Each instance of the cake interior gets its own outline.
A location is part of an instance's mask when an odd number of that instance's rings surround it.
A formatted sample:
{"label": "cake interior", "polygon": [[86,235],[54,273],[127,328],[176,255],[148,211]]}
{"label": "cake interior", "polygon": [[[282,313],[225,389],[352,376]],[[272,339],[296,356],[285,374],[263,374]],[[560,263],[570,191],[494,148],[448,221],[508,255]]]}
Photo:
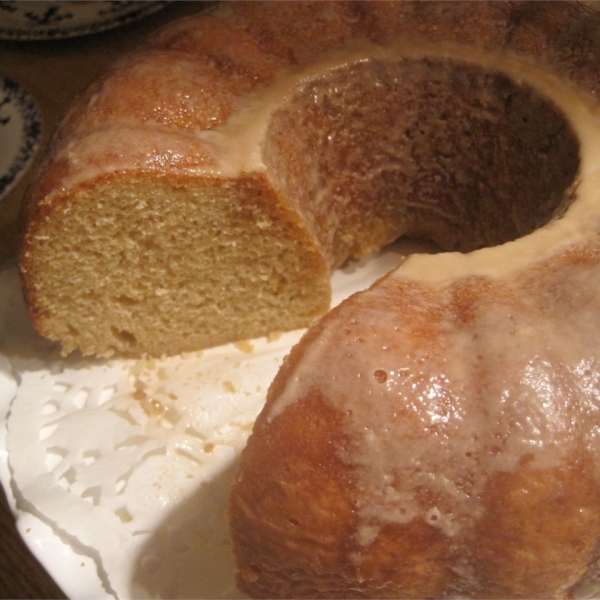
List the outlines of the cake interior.
{"label": "cake interior", "polygon": [[156,355],[177,353],[263,335],[275,330],[292,329],[308,325],[315,316],[328,308],[327,266],[316,253],[290,251],[290,240],[299,238],[297,229],[287,216],[266,200],[260,178],[215,182],[196,177],[114,176],[78,191],[75,201],[59,206],[60,218],[49,219],[37,234],[37,242],[44,246],[36,264],[40,271],[37,287],[49,301],[43,316],[52,327],[51,337],[62,340],[67,351],[78,346],[85,353],[96,353],[100,346],[103,355],[148,353]]}
{"label": "cake interior", "polygon": [[487,71],[477,66],[448,59],[402,60],[393,61],[371,60],[338,69],[310,83],[273,116],[264,156],[275,185],[302,211],[327,252],[332,265],[340,265],[349,257],[363,256],[401,236],[423,238],[448,251],[467,252],[517,239],[539,228],[566,209],[579,164],[579,143],[562,114],[549,100],[527,85],[517,83],[501,73]]}
{"label": "cake interior", "polygon": [[[579,143],[564,117],[551,102],[529,86],[467,63],[441,59],[366,60],[329,71],[301,86],[295,95],[272,114],[262,149],[266,172],[231,180],[197,176],[116,173],[74,190],[58,200],[53,218],[44,220],[33,234],[37,248],[34,278],[40,299],[41,333],[62,342],[66,352],[79,348],[91,354],[170,354],[305,326],[327,309],[330,296],[327,272],[352,257],[362,257],[402,236],[426,239],[445,250],[465,252],[506,242],[534,231],[565,210],[579,163]],[[298,223],[289,203],[301,214],[305,222]],[[289,200],[274,202],[276,193]]]}

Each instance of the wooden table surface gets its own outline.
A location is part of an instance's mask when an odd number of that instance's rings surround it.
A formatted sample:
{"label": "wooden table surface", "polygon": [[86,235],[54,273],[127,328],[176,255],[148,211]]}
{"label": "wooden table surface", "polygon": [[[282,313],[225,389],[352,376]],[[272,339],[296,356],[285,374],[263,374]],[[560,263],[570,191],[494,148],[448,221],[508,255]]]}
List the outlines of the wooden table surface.
{"label": "wooden table surface", "polygon": [[[160,11],[131,24],[101,33],[68,39],[30,42],[0,40],[0,74],[13,80],[33,96],[39,104],[43,114],[44,125],[43,140],[47,139],[71,100],[111,62],[128,50],[135,48],[153,31],[165,23],[177,17],[196,12],[207,5],[202,2],[172,2]],[[16,529],[13,514],[7,502],[5,492],[0,489],[0,598],[64,598],[65,594],[39,564],[26,547]],[[21,192],[23,185],[15,189],[16,196]]]}

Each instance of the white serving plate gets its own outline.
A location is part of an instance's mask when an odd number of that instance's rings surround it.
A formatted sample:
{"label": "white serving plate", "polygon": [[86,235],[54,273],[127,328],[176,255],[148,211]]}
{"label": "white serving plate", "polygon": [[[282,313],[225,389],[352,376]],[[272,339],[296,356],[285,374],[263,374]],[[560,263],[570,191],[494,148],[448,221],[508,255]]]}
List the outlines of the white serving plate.
{"label": "white serving plate", "polygon": [[15,82],[0,75],[0,201],[8,194],[24,175],[31,163],[39,147],[42,130],[42,116],[37,102],[23,89]]}
{"label": "white serving plate", "polygon": [[[62,359],[54,347],[34,334],[23,306],[15,264],[6,264],[0,270],[0,419],[3,425],[0,437],[0,480],[11,499],[22,537],[69,598],[239,598],[234,583],[234,564],[228,536],[226,509],[229,486],[238,458],[265,399],[266,391],[285,355],[303,334],[302,330],[159,360],[92,360]],[[416,248],[410,244],[398,244],[370,259],[354,263],[333,275],[334,305],[380,278]]]}
{"label": "white serving plate", "polygon": [[39,1],[7,0],[0,3],[0,39],[23,41],[61,39],[95,33],[119,27],[138,20],[163,8],[168,2],[151,0],[141,1],[63,1],[59,2]]}

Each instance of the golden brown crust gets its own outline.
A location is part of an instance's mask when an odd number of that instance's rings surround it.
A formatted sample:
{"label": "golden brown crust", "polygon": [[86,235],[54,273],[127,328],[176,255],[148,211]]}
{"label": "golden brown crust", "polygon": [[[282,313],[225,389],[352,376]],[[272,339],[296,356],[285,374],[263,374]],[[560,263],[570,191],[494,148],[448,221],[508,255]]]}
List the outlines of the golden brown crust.
{"label": "golden brown crust", "polygon": [[[305,578],[307,585],[311,586],[310,573],[343,571],[352,568],[344,563],[346,551],[343,545],[353,521],[352,487],[342,463],[336,455],[337,443],[345,443],[338,435],[340,416],[323,404],[318,397],[310,397],[290,411],[291,420],[281,421],[278,426],[269,429],[266,435],[254,437],[254,454],[250,460],[254,463],[247,472],[249,476],[239,488],[232,526],[243,533],[239,538],[239,546],[256,557],[251,562],[244,564],[238,580],[244,592],[246,581],[257,581],[259,586],[267,584],[262,593],[291,596],[298,591],[292,583],[299,576]],[[269,495],[264,494],[262,475],[257,476],[255,469],[259,461],[263,468],[268,465],[269,478],[274,485]],[[283,450],[282,461],[273,461],[273,447]],[[309,588],[308,595],[327,592],[322,589],[318,590]],[[258,536],[265,541],[259,549],[254,543]],[[301,440],[296,434],[299,427],[304,432]],[[282,564],[295,565],[288,570],[281,569]],[[263,519],[265,513],[272,516],[267,524]],[[261,431],[261,423],[256,423],[257,431]]]}
{"label": "golden brown crust", "polygon": [[[559,468],[539,471],[526,458],[514,473],[500,472],[491,477],[482,493],[485,505],[482,518],[469,530],[454,537],[446,537],[440,529],[418,518],[406,524],[381,525],[368,544],[361,545],[357,539],[359,520],[356,503],[361,494],[356,475],[341,458],[353,441],[343,437],[345,415],[334,410],[315,391],[291,406],[270,424],[265,415],[260,417],[241,462],[240,473],[232,491],[231,524],[238,555],[244,557],[237,576],[240,589],[253,597],[312,598],[368,597],[411,598],[457,596],[479,598],[534,598],[567,597],[597,558],[596,543],[600,522],[596,509],[600,491],[594,472],[596,464],[585,450],[574,452]],[[427,489],[422,489],[423,501],[428,502]]]}

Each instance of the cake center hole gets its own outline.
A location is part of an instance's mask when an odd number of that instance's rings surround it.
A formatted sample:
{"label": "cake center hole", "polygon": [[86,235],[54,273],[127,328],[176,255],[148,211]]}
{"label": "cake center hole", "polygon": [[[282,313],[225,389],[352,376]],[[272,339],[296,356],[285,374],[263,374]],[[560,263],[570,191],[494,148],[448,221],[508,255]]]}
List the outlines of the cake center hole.
{"label": "cake center hole", "polygon": [[575,135],[554,103],[529,86],[473,65],[444,59],[412,60],[403,59],[390,62],[372,60],[336,70],[309,83],[273,115],[263,156],[273,183],[296,204],[331,258],[332,267],[340,265],[349,257],[360,257],[403,236],[428,240],[445,250],[466,252],[487,246],[495,246],[531,233],[565,210],[579,163],[579,146]]}

